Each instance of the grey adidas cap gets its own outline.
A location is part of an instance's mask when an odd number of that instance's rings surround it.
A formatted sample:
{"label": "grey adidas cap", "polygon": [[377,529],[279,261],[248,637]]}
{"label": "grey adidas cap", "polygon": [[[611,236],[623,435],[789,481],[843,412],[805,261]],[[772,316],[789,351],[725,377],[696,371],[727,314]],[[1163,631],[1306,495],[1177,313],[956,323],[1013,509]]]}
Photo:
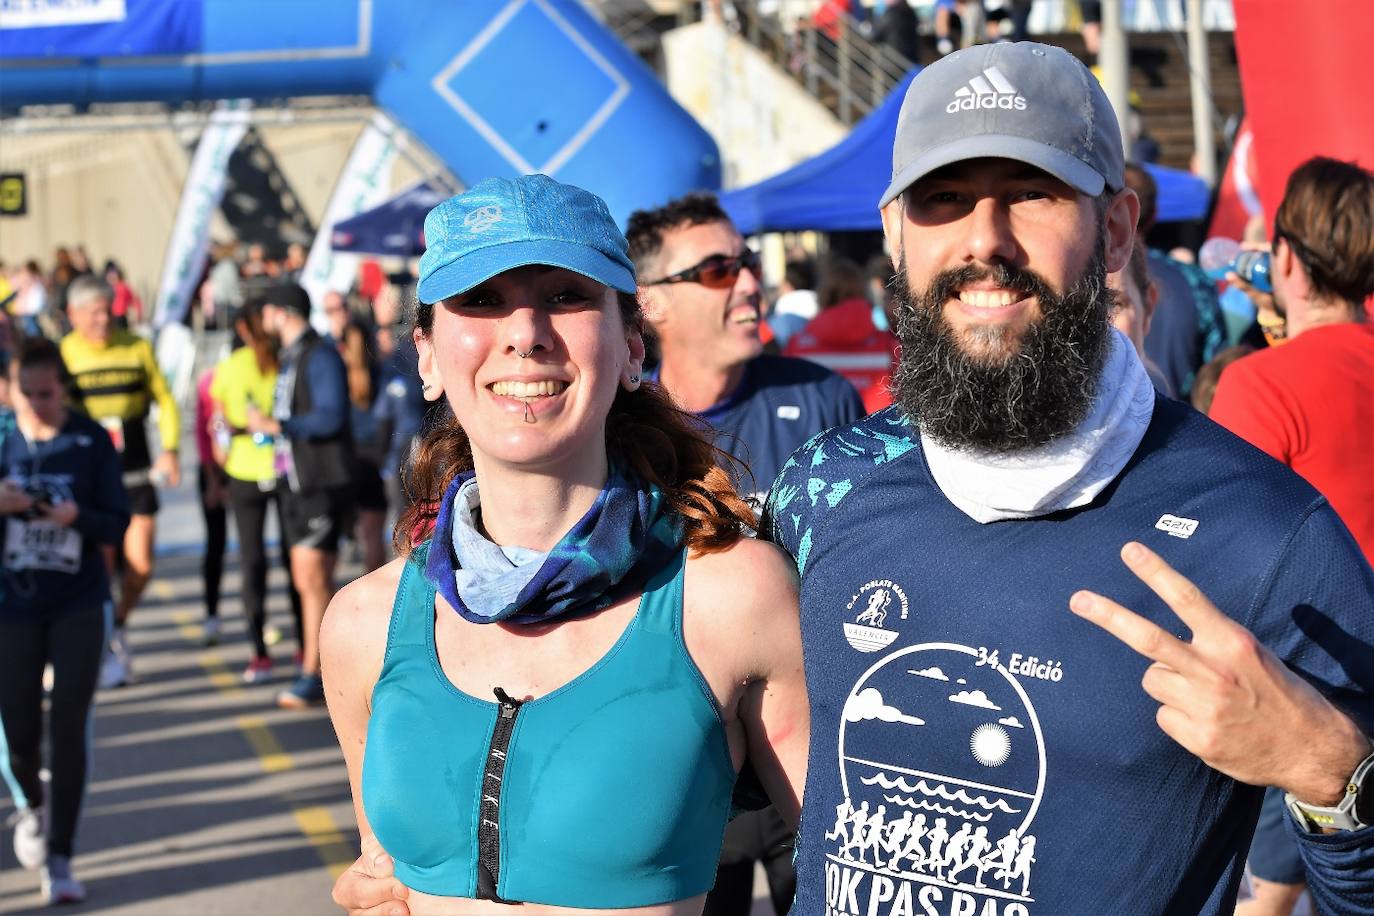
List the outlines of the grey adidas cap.
{"label": "grey adidas cap", "polygon": [[1031,164],[1057,177],[1084,194],[1097,197],[1105,187],[1119,191],[1124,185],[1124,157],[1117,118],[1102,88],[1090,70],[1076,58],[1060,48],[1031,42],[986,44],[958,51],[922,69],[909,86],[899,116],[893,151],[892,181],[878,204],[883,207],[926,174],[951,163],[981,157],[1006,158]]}

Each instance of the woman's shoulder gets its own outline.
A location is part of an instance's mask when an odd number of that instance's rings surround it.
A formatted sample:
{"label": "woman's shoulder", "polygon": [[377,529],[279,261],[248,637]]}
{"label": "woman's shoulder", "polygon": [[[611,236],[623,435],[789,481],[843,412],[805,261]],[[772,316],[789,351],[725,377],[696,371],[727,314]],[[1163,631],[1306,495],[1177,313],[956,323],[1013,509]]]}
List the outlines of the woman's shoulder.
{"label": "woman's shoulder", "polygon": [[373,615],[389,618],[393,601],[408,559],[397,557],[380,567],[353,580],[338,590],[331,602],[329,610],[331,614],[337,609],[343,615],[353,616],[356,622]]}
{"label": "woman's shoulder", "polygon": [[375,681],[385,650],[394,600],[407,559],[397,558],[347,584],[336,593],[330,603],[321,626],[321,651],[326,663],[343,664],[354,672],[370,671]]}
{"label": "woman's shoulder", "polygon": [[747,620],[757,614],[775,614],[780,604],[788,599],[795,608],[799,581],[795,569],[787,554],[774,544],[753,538],[742,537],[727,549],[699,555],[689,555],[686,574],[688,592],[692,595],[692,605],[709,615],[728,614],[734,621]]}

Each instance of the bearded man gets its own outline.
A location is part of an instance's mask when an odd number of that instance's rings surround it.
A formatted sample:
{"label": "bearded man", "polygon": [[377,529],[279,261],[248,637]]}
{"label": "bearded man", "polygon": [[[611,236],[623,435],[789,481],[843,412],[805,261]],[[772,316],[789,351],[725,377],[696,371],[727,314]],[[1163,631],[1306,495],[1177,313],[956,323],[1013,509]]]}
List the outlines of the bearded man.
{"label": "bearded man", "polygon": [[[1110,326],[1106,275],[1128,264],[1139,204],[1124,182],[1119,126],[1096,79],[1061,49],[1021,42],[968,48],[927,67],[911,84],[897,125],[892,181],[879,206],[895,268],[901,355],[892,407],[817,438],[792,457],[771,490],[762,532],[788,549],[798,565],[813,736],[797,860],[797,914],[1070,914],[1231,913],[1265,784],[1288,792],[1293,822],[1322,912],[1374,911],[1374,761],[1368,736],[1374,711],[1374,574],[1326,500],[1294,475],[1178,402],[1157,396],[1133,346]],[[941,871],[939,855],[873,865],[832,837],[836,809],[892,811],[867,831],[880,836],[908,809],[936,811],[949,821],[948,863],[961,860],[977,832],[1002,838],[976,869]]]}

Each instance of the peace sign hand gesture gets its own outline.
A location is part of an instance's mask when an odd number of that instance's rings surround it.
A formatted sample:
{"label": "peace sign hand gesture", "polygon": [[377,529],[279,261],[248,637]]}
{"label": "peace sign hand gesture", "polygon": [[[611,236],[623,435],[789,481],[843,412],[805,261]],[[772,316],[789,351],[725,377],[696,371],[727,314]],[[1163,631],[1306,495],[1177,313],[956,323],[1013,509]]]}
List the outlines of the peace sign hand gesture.
{"label": "peace sign hand gesture", "polygon": [[1120,553],[1128,568],[1166,603],[1193,634],[1186,642],[1114,601],[1090,591],[1078,591],[1069,599],[1072,612],[1099,626],[1152,662],[1141,681],[1146,693],[1162,704],[1155,717],[1160,727],[1173,740],[1213,768],[1243,783],[1284,788],[1309,805],[1333,805],[1345,794],[1346,779],[1369,752],[1371,742],[1352,721],[1305,681],[1292,672],[1245,628],[1226,616],[1191,582],[1143,545],[1131,542]]}

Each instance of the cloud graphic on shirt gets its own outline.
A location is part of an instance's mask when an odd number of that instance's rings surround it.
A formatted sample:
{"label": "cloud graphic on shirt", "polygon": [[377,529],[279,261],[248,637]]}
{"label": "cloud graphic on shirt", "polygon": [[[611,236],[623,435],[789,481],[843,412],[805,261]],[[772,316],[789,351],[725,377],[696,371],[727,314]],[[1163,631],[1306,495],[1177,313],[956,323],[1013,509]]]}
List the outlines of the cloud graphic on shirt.
{"label": "cloud graphic on shirt", "polygon": [[948,681],[949,679],[937,665],[932,667],[918,670],[908,670],[909,674],[942,681]]}
{"label": "cloud graphic on shirt", "polygon": [[849,698],[845,705],[844,714],[845,721],[856,722],[877,719],[882,721],[900,723],[917,726],[924,725],[925,721],[917,717],[904,714],[898,709],[885,703],[879,690],[870,687]]}
{"label": "cloud graphic on shirt", "polygon": [[1016,728],[1024,728],[1024,725],[1018,720],[1016,716],[1010,716],[1008,717],[999,719],[998,723],[1004,726]]}
{"label": "cloud graphic on shirt", "polygon": [[961,691],[949,697],[950,701],[966,705],[987,709],[1000,711],[1001,707],[992,702],[982,690],[973,690],[969,691]]}

